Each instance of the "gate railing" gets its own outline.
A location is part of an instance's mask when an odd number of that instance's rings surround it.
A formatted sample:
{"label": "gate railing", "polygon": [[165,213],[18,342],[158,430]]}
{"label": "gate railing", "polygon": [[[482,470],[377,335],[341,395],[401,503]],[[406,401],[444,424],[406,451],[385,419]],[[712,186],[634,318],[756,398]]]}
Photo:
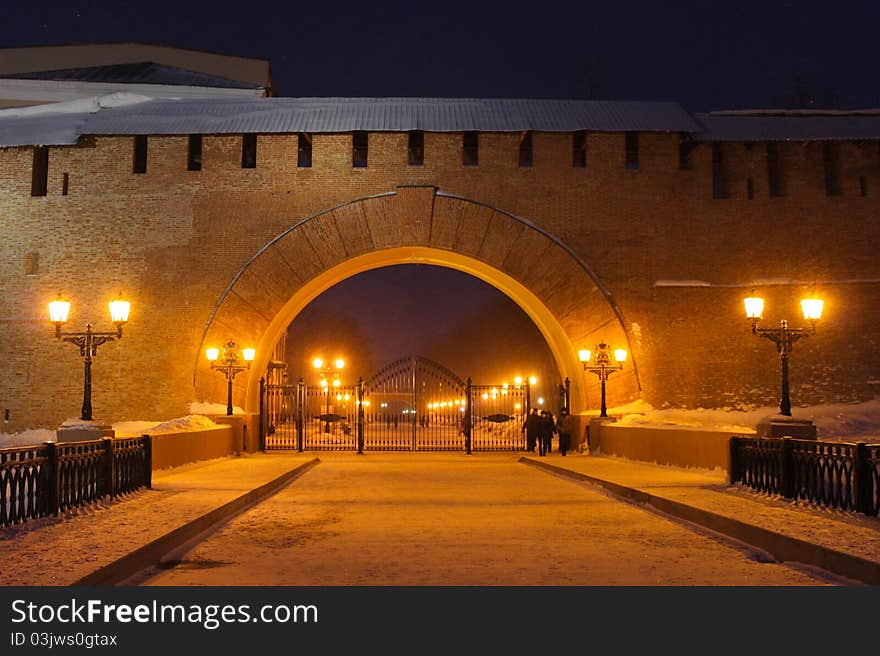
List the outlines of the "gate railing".
{"label": "gate railing", "polygon": [[97,502],[107,497],[113,498],[151,485],[152,461],[151,438],[145,435],[141,437],[119,439],[107,438],[89,441],[64,443],[48,442],[35,446],[0,449],[0,526],[8,526],[43,516],[56,515],[72,508]]}
{"label": "gate railing", "polygon": [[730,441],[730,482],[742,484],[762,492],[825,507],[858,512],[872,516],[880,516],[880,444],[832,442],[787,438],[761,438],[733,436]]}

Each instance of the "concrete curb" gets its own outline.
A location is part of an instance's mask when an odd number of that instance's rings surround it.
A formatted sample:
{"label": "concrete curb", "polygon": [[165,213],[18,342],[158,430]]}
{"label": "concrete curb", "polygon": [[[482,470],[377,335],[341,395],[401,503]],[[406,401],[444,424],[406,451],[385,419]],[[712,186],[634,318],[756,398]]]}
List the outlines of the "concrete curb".
{"label": "concrete curb", "polygon": [[818,567],[835,574],[872,585],[880,585],[880,563],[868,560],[737,520],[625,486],[557,466],[521,457],[520,462],[572,479],[591,483],[604,488],[613,494],[634,502],[648,505],[662,512],[723,534],[768,552],[779,561],[790,561]]}
{"label": "concrete curb", "polygon": [[193,538],[270,496],[320,462],[317,457],[309,461],[201,516],[112,562],[71,584],[82,586],[117,585],[149,567],[156,565],[168,553],[180,547]]}

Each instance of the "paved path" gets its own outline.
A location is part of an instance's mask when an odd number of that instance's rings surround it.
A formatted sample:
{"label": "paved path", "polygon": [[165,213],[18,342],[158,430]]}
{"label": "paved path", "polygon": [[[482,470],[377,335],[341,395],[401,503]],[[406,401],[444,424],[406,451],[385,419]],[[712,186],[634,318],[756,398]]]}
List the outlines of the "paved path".
{"label": "paved path", "polygon": [[[766,560],[760,553],[705,531],[688,527],[639,506],[615,500],[595,486],[567,480],[519,462],[521,454],[370,454],[362,456],[351,454],[320,454],[321,463],[271,498],[235,518],[183,557],[178,565],[142,581],[147,585],[817,585],[840,582],[827,577]],[[541,460],[584,467],[607,460],[584,456],[562,457]],[[668,468],[657,468],[655,483],[677,486]],[[716,474],[699,474],[706,485],[722,482]],[[634,483],[645,483],[645,474],[630,473]],[[690,488],[692,480],[677,483]]]}

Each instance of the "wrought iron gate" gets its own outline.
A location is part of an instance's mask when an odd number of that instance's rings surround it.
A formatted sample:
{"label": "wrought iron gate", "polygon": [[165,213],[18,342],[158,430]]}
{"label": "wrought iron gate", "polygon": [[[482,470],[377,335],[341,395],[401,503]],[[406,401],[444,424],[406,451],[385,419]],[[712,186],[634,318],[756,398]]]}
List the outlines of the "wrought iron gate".
{"label": "wrought iron gate", "polygon": [[364,448],[370,450],[411,450],[452,451],[465,450],[464,418],[466,411],[465,383],[451,371],[434,361],[418,356],[412,356],[392,362],[366,381],[364,387]]}
{"label": "wrought iron gate", "polygon": [[305,384],[302,380],[296,385],[261,385],[261,433],[265,450],[294,449],[299,450],[388,451],[502,451],[525,450],[525,440],[522,428],[529,401],[529,385],[474,385],[464,382],[446,367],[421,356],[410,356],[391,363],[367,380],[356,385],[326,388]]}
{"label": "wrought iron gate", "polygon": [[527,449],[523,428],[525,417],[528,411],[528,388],[524,385],[470,385],[471,424],[470,429],[470,451],[510,451]]}

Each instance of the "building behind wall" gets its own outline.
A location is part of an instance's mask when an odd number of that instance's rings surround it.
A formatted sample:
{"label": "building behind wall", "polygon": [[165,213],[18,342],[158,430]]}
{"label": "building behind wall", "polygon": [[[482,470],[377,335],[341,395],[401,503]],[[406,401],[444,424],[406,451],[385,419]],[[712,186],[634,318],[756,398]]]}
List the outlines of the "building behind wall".
{"label": "building behind wall", "polygon": [[[219,303],[241,303],[241,312],[265,312],[223,292],[236,280],[254,275],[245,266],[280,234],[307,218],[357,201],[412,188],[431,189],[521,218],[554,238],[590,268],[615,305],[638,371],[637,385],[609,385],[610,405],[640,396],[656,407],[739,407],[774,404],[778,398],[778,357],[769,343],[752,337],[741,302],[755,284],[766,297],[768,325],[784,318],[800,325],[798,299],[812,289],[826,298],[826,314],[814,336],[797,344],[790,364],[795,405],[874,399],[880,379],[880,227],[880,115],[871,112],[727,113],[692,115],[673,103],[427,99],[264,99],[156,100],[82,114],[38,115],[20,109],[0,120],[0,214],[5,231],[0,250],[1,405],[10,412],[5,430],[57,425],[79,406],[81,384],[75,350],[56,343],[44,306],[60,289],[73,303],[72,325],[105,322],[104,301],[121,290],[133,300],[132,317],[122,342],[102,347],[95,365],[95,411],[109,421],[180,416],[194,397],[194,372],[205,332]],[[287,260],[293,277],[309,262],[331,260],[329,241],[303,241]],[[458,218],[462,231],[483,221],[476,209]],[[491,249],[503,235],[483,239],[480,253]],[[559,289],[569,299],[588,292],[574,287]],[[588,387],[587,406],[596,407],[595,387]],[[236,387],[236,404],[244,404],[242,387]]]}

